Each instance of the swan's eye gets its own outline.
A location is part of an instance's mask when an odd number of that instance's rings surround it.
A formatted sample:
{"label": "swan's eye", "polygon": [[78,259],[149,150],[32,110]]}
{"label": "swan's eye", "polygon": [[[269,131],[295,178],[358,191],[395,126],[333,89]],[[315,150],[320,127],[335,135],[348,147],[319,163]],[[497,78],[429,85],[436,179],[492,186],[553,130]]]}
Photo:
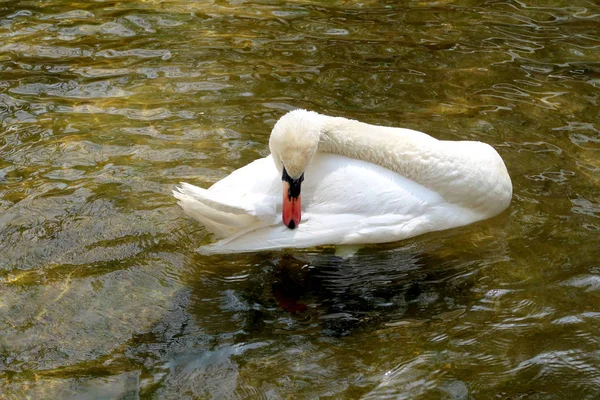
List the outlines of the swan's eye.
{"label": "swan's eye", "polygon": [[286,170],[285,166],[283,166],[283,170],[282,179],[284,181],[291,181],[291,179]]}

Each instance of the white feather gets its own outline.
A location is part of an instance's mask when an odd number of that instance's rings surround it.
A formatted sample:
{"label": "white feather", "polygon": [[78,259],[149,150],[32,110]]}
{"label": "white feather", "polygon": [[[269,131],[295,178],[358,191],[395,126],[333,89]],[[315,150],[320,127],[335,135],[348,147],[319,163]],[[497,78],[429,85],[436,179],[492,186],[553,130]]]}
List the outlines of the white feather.
{"label": "white feather", "polygon": [[[321,141],[317,152],[300,149],[293,157],[305,151],[309,159],[303,161],[305,178],[302,188],[302,221],[295,230],[288,229],[281,221],[282,183],[277,163],[285,162],[286,152],[271,148],[277,159],[270,156],[257,160],[238,170],[206,190],[185,183],[173,193],[184,210],[222,240],[200,249],[205,252],[242,252],[283,248],[301,248],[327,244],[358,244],[397,241],[428,232],[461,226],[496,215],[508,207],[513,188],[503,162],[494,149],[480,142],[442,142],[420,132],[369,125],[341,118],[332,118],[301,110],[288,114],[298,118],[314,118],[314,123],[303,121],[312,130],[321,123]],[[284,122],[285,115],[277,125],[286,129],[286,135],[303,135]],[[323,153],[322,148],[331,151],[335,147],[338,153],[344,152],[355,157]],[[389,167],[395,165],[405,169],[400,173]],[[379,158],[388,159],[377,163],[372,162]],[[286,136],[276,138],[280,143]]]}

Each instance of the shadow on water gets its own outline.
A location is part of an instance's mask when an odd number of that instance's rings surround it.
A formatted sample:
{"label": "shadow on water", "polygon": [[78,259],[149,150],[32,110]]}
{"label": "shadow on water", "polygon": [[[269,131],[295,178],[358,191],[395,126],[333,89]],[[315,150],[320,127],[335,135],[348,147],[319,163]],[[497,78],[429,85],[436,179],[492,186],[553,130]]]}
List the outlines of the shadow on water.
{"label": "shadow on water", "polygon": [[[282,394],[304,381],[326,376],[344,376],[333,392],[344,393],[348,384],[360,395],[378,384],[379,373],[373,379],[351,372],[355,367],[382,358],[368,351],[361,353],[376,337],[399,336],[405,346],[394,350],[383,343],[381,348],[392,367],[399,356],[418,347],[411,337],[419,338],[419,332],[457,318],[476,302],[477,291],[472,289],[485,263],[480,254],[458,264],[455,257],[443,251],[412,245],[395,248],[391,245],[364,249],[350,259],[338,257],[328,248],[312,251],[279,252],[252,254],[203,256],[198,254],[189,255],[185,287],[174,299],[172,309],[150,334],[137,337],[128,357],[146,361],[142,375],[147,378],[141,393],[170,397],[190,393],[201,397],[261,397],[270,392]],[[274,384],[270,376],[280,376]],[[353,383],[343,383],[347,379]]]}
{"label": "shadow on water", "polygon": [[[245,262],[236,261],[235,265],[248,265],[253,267],[243,271],[222,270],[198,270],[192,278],[192,313],[203,322],[202,327],[218,326],[215,331],[226,328],[247,333],[254,338],[279,334],[305,334],[338,337],[350,335],[358,331],[375,330],[386,324],[396,324],[406,320],[428,321],[449,312],[459,312],[473,300],[473,277],[479,266],[472,263],[449,263],[442,258],[408,246],[383,252],[365,250],[349,258],[340,257],[328,252],[302,252],[294,255],[273,253],[244,255]],[[226,265],[228,256],[213,256],[210,264],[215,265]]]}

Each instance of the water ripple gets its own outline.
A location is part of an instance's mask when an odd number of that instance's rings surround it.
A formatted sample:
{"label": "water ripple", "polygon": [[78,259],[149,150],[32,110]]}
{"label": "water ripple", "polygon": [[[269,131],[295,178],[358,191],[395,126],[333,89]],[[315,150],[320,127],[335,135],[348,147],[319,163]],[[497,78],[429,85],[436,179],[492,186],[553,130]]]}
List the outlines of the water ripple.
{"label": "water ripple", "polygon": [[34,83],[28,84],[22,84],[10,89],[9,92],[16,94],[42,96],[47,96],[69,98],[101,98],[124,97],[131,94],[115,86],[116,82],[106,81],[102,81],[86,84],[80,84],[74,81],[51,84]]}
{"label": "water ripple", "polygon": [[[9,398],[141,397],[308,398],[598,398],[598,254],[600,225],[598,112],[600,89],[598,5],[585,0],[562,4],[532,0],[407,2],[352,0],[337,4],[321,0],[284,2],[209,1],[49,2],[5,2],[0,20],[0,318],[0,392]],[[268,134],[283,112],[302,107],[382,125],[396,125],[425,131],[441,139],[485,141],[500,151],[514,183],[514,201],[505,213],[481,223],[388,245],[368,246],[349,259],[338,257],[330,247],[300,251],[207,257],[194,250],[211,239],[202,227],[182,215],[170,191],[181,180],[207,187],[246,163],[268,154]]]}

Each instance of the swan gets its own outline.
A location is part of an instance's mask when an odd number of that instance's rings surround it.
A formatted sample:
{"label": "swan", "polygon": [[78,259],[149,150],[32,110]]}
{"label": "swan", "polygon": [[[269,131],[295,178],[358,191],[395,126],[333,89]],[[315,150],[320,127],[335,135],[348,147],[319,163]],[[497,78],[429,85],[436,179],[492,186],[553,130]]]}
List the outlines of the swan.
{"label": "swan", "polygon": [[287,113],[276,122],[269,139],[270,155],[240,168],[205,190],[184,182],[172,192],[185,213],[202,224],[220,240],[199,249],[203,253],[221,253],[244,252],[286,248],[303,248],[321,245],[353,245],[398,241],[428,232],[458,227],[495,216],[508,207],[512,196],[512,184],[504,162],[495,149],[487,144],[475,141],[443,141],[416,130],[372,125],[341,117],[333,117],[306,110],[298,109]]}

